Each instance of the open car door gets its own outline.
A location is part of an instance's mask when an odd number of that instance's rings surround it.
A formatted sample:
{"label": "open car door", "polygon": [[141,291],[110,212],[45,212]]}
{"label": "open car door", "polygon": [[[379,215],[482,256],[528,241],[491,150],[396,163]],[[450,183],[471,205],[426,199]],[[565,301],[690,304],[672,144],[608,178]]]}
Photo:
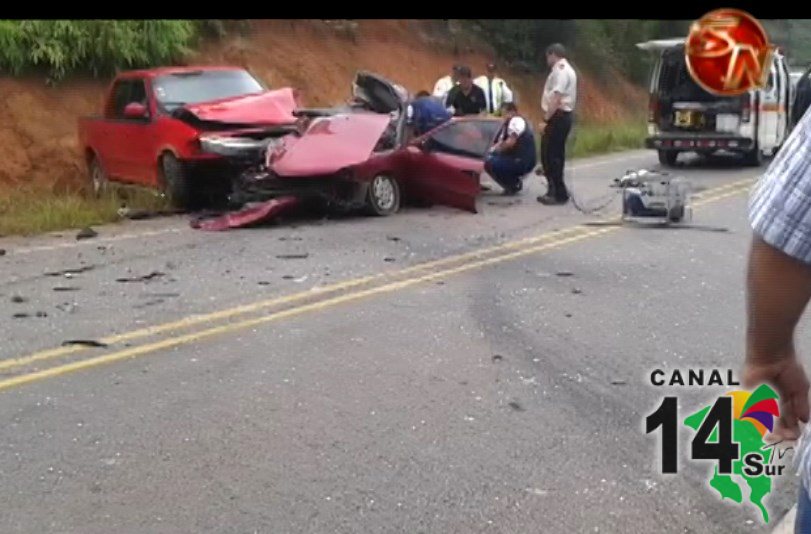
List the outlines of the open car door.
{"label": "open car door", "polygon": [[478,118],[454,120],[450,121],[423,135],[409,145],[409,180],[415,192],[425,201],[454,207],[476,213],[476,198],[480,190],[479,176],[483,169],[484,158],[490,148],[501,125],[501,121],[492,119]]}

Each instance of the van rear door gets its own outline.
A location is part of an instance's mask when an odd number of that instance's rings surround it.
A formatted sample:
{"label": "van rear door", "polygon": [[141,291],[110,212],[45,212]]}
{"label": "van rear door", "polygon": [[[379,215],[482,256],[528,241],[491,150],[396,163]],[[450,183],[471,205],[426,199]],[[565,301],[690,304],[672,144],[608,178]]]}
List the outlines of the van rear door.
{"label": "van rear door", "polygon": [[778,72],[776,62],[772,60],[767,84],[760,92],[758,140],[761,150],[767,153],[777,147],[779,142],[778,134],[779,128],[780,102],[780,96],[782,88],[781,77]]}
{"label": "van rear door", "polygon": [[682,134],[737,133],[742,122],[743,106],[743,98],[717,96],[705,90],[697,84],[690,73],[685,60],[683,39],[672,39],[645,42],[637,45],[641,49],[659,51],[659,59],[651,80],[651,110],[656,112],[649,114],[661,132],[670,132]]}

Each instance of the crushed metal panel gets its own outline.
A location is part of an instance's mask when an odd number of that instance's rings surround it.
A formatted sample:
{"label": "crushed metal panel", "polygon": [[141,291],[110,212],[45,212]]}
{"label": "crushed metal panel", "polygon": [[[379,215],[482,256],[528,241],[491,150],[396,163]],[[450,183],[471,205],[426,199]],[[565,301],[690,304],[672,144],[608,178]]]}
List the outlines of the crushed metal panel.
{"label": "crushed metal panel", "polygon": [[229,213],[210,219],[198,219],[191,222],[193,228],[209,231],[219,231],[236,228],[241,228],[255,225],[269,220],[299,204],[300,200],[296,197],[290,196],[285,196],[257,204],[252,204],[237,211]]}
{"label": "crushed metal panel", "polygon": [[296,118],[293,113],[297,106],[292,88],[283,88],[259,94],[241,96],[226,100],[195,104],[188,104],[183,107],[200,120],[214,122],[234,124],[290,124],[295,122]]}
{"label": "crushed metal panel", "polygon": [[306,131],[301,137],[281,148],[280,154],[269,166],[270,170],[283,177],[321,176],[337,173],[343,169],[360,164],[369,159],[383,134],[391,124],[391,116],[371,113],[356,113],[314,119]]}

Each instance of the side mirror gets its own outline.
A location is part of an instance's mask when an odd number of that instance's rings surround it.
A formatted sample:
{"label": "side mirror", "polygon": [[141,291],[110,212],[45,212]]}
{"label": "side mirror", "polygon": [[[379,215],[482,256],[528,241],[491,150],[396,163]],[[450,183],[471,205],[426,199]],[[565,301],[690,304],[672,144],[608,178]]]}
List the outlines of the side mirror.
{"label": "side mirror", "polygon": [[124,107],[124,117],[128,119],[144,119],[148,117],[148,112],[146,108],[143,104],[136,102],[132,102]]}

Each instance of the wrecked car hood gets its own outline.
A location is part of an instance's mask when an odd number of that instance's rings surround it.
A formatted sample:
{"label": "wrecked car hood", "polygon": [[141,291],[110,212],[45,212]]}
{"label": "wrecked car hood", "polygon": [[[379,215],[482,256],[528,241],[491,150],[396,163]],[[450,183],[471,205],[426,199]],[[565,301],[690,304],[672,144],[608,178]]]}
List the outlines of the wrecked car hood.
{"label": "wrecked car hood", "polygon": [[360,164],[369,159],[383,134],[390,125],[391,119],[390,115],[370,113],[355,113],[314,119],[309,127],[299,139],[291,136],[286,137],[283,146],[277,149],[268,168],[277,175],[285,177],[318,176],[336,173],[345,168]]}
{"label": "wrecked car hood", "polygon": [[408,91],[403,87],[379,75],[365,71],[359,71],[356,75],[352,85],[352,93],[355,99],[366,103],[372,111],[379,113],[388,113],[403,108],[409,98]]}
{"label": "wrecked car hood", "polygon": [[263,93],[212,102],[185,105],[183,109],[202,121],[230,124],[268,125],[279,124],[289,124],[295,122],[296,118],[293,113],[297,106],[295,96],[292,88],[284,88]]}

